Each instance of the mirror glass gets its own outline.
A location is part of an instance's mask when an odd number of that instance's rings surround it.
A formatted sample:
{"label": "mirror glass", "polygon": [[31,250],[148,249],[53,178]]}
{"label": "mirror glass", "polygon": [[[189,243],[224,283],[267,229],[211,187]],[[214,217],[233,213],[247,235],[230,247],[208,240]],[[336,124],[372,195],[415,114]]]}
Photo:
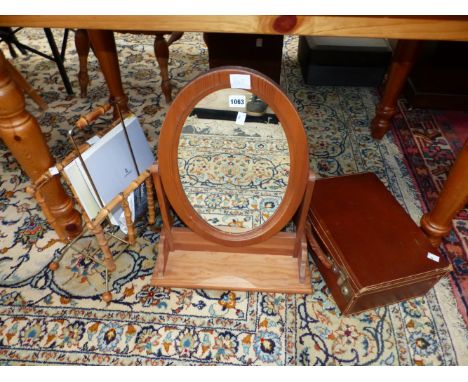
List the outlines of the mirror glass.
{"label": "mirror glass", "polygon": [[178,153],[179,174],[185,194],[197,213],[212,226],[220,230],[231,233],[240,233],[249,231],[262,225],[273,215],[281,203],[287,187],[290,170],[290,157],[286,136],[278,119],[270,107],[258,97],[246,90],[229,88],[213,92],[199,102],[186,120],[179,140]]}

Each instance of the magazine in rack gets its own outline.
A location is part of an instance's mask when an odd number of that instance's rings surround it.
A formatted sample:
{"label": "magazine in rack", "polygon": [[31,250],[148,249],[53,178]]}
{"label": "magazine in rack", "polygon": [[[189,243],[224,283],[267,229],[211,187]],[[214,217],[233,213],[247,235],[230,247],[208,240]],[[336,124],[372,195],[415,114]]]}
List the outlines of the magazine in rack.
{"label": "magazine in rack", "polygon": [[[128,136],[128,142],[121,122],[102,137],[94,137],[87,142],[92,145],[85,151],[81,155],[86,167],[84,168],[80,158],[75,158],[64,170],[74,188],[88,216],[92,219],[96,216],[100,209],[126,188],[140,174],[155,162],[154,156],[136,116],[132,115],[124,119],[124,122]],[[145,184],[143,184],[129,196],[128,201],[132,214],[132,220],[144,213],[146,207],[146,191]],[[111,212],[109,216],[112,225],[119,225],[123,232],[128,233],[122,208],[119,204]]]}

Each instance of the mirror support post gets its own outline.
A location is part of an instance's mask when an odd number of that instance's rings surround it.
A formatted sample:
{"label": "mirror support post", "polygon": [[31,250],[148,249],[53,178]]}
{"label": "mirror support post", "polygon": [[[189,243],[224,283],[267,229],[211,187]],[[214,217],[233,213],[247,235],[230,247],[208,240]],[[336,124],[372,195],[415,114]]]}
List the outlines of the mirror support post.
{"label": "mirror support post", "polygon": [[314,187],[316,178],[317,178],[315,174],[312,170],[309,170],[308,182],[304,196],[300,208],[297,213],[295,218],[296,230],[297,237],[294,252],[294,257],[298,257],[300,253],[301,249],[301,241],[304,236],[305,238],[305,227],[312,197]]}
{"label": "mirror support post", "polygon": [[162,229],[160,235],[160,241],[158,247],[158,257],[155,269],[155,273],[160,277],[162,277],[166,268],[169,252],[173,250],[173,243],[171,231],[172,223],[172,218],[169,211],[169,204],[163,189],[159,172],[159,168],[158,164],[154,164],[150,170],[153,178],[153,182],[155,186],[157,198],[159,205],[162,218]]}
{"label": "mirror support post", "polygon": [[307,187],[304,196],[303,201],[299,210],[296,222],[296,241],[294,251],[294,257],[297,257],[298,261],[299,277],[301,282],[304,282],[305,278],[305,269],[307,265],[307,242],[305,234],[305,228],[312,198],[313,191],[315,183],[316,177],[315,173],[310,169],[309,172]]}

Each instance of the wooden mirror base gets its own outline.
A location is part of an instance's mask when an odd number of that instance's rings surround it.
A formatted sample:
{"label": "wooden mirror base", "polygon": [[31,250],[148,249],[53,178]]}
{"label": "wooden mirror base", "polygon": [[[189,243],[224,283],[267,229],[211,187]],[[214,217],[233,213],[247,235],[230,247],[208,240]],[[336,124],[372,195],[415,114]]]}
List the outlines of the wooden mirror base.
{"label": "wooden mirror base", "polygon": [[308,261],[307,244],[305,233],[305,225],[312,194],[315,178],[311,172],[302,204],[297,212],[295,222],[296,232],[279,232],[268,239],[240,247],[228,246],[205,239],[189,228],[173,227],[172,220],[169,210],[169,203],[161,183],[158,166],[154,165],[151,169],[160,207],[163,225],[157,250],[158,254],[151,282],[152,286],[203,289],[271,292],[308,294],[312,293],[311,278]]}
{"label": "wooden mirror base", "polygon": [[[312,293],[311,280],[307,256],[307,247],[301,249],[300,257],[304,260],[304,271],[303,282],[300,281],[298,258],[293,256],[296,239],[296,233],[282,232],[261,243],[244,247],[228,247],[214,243],[203,238],[186,228],[171,228],[173,250],[169,249],[167,236],[162,234],[158,249],[158,258],[151,281],[153,286],[224,290],[275,292],[308,294]],[[167,257],[167,264],[163,263]]]}

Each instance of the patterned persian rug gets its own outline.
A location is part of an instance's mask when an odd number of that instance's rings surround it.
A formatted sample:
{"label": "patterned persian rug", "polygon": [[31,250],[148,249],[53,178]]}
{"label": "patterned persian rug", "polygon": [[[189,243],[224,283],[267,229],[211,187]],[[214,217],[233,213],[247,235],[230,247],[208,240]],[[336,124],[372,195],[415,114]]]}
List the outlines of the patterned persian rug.
{"label": "patterned persian rug", "polygon": [[[314,293],[310,295],[294,295],[155,288],[148,285],[155,259],[154,248],[159,235],[147,228],[144,221],[139,226],[138,244],[117,259],[117,270],[109,280],[115,298],[108,306],[99,299],[104,287],[101,270],[81,256],[71,252],[64,257],[58,270],[52,273],[47,266],[57,255],[62,246],[46,222],[35,201],[24,192],[28,180],[2,142],[0,149],[1,176],[0,181],[0,360],[1,364],[169,365],[173,364],[294,365],[468,365],[468,333],[456,303],[452,287],[454,278],[441,280],[426,296],[347,318],[340,314],[315,266],[311,264]],[[416,222],[427,207],[422,201],[432,189],[418,186],[405,147],[390,134],[378,143],[370,137],[368,126],[373,115],[378,93],[369,88],[311,88],[303,84],[297,60],[297,38],[288,37],[285,42],[282,84],[302,116],[309,140],[311,164],[322,177],[368,171],[376,173]],[[96,60],[90,57],[90,86],[88,99],[67,97],[55,64],[30,54],[16,59],[15,64],[35,88],[42,92],[51,109],[41,115],[28,99],[28,108],[38,119],[54,156],[61,159],[71,150],[66,138],[66,131],[78,117],[106,100],[108,94]],[[161,97],[159,70],[154,59],[152,38],[144,36],[116,35],[124,87],[128,91],[130,107],[139,117],[151,145],[157,150],[158,136],[167,107]],[[171,47],[170,72],[173,84],[178,89],[208,68],[207,51],[200,34],[188,33]],[[19,39],[29,38],[32,45],[45,51],[49,48],[41,31],[22,30]],[[74,48],[69,46],[66,67],[77,93],[78,87],[76,79],[78,60]],[[467,257],[457,235],[455,249],[447,248],[448,256]],[[450,166],[450,158],[443,163]]]}
{"label": "patterned persian rug", "polygon": [[[404,154],[406,166],[410,169],[417,186],[420,203],[425,212],[433,208],[457,154],[461,149],[464,143],[460,139],[467,137],[468,129],[468,114],[465,114],[464,122],[460,122],[452,127],[451,118],[446,116],[443,112],[435,112],[428,110],[416,110],[408,111],[405,102],[401,101],[399,106],[401,113],[395,118],[393,133],[397,142]],[[443,242],[440,248],[450,260],[455,270],[450,274],[450,281],[460,310],[467,325],[468,323],[468,207],[458,213],[453,221],[453,229]]]}

